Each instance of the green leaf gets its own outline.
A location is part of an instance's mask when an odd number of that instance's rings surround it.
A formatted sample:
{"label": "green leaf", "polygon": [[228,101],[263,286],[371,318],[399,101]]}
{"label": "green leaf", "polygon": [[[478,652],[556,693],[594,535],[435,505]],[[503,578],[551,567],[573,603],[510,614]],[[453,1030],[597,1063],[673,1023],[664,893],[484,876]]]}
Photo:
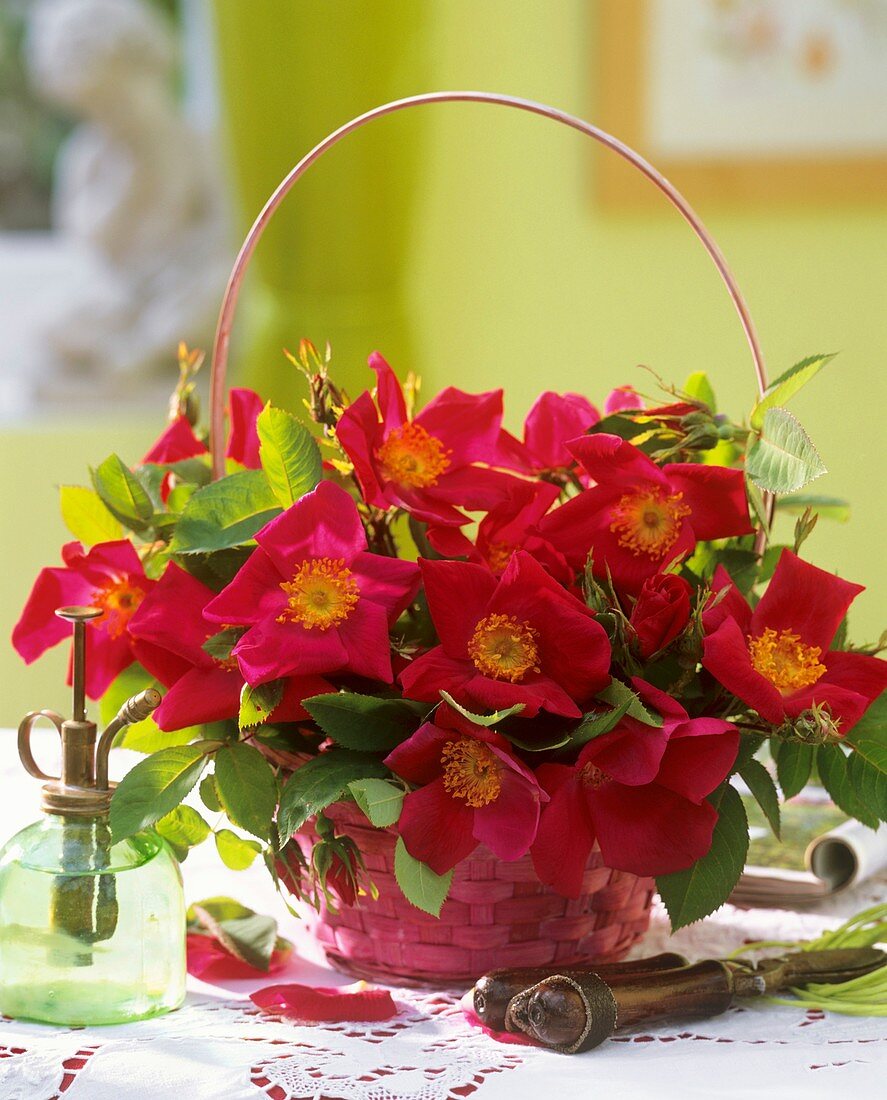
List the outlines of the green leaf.
{"label": "green leaf", "polygon": [[443,875],[438,875],[425,864],[415,858],[407,851],[402,838],[398,837],[395,849],[395,874],[398,885],[408,901],[416,907],[437,918],[449,891],[453,875],[452,869]]}
{"label": "green leaf", "polygon": [[318,484],[322,475],[322,463],[318,445],[309,431],[288,411],[272,407],[269,402],[257,418],[257,428],[260,441],[260,460],[269,484],[280,504],[285,508],[289,507]]}
{"label": "green leaf", "polygon": [[715,394],[707,375],[704,371],[697,371],[690,374],[683,385],[683,392],[692,398],[705,404],[713,413],[717,411],[716,399]]}
{"label": "green leaf", "polygon": [[[150,716],[141,722],[126,727],[115,739],[115,746],[145,753],[151,753],[177,745],[186,744],[200,737],[202,730],[198,727],[186,727],[180,730],[169,732],[160,730],[153,718]],[[121,672],[110,685],[101,699],[99,706],[100,717],[103,725],[110,724],[123,704],[132,696],[148,688],[162,689],[162,685],[139,664],[133,663]]]}
{"label": "green leaf", "polygon": [[201,745],[182,745],[161,750],[141,761],[123,778],[113,794],[110,810],[110,825],[114,843],[118,842],[155,823],[179,805],[195,785],[207,762],[208,742]]}
{"label": "green leaf", "polygon": [[176,554],[207,554],[239,546],[249,542],[260,528],[281,512],[280,506],[262,470],[246,470],[229,475],[198,490],[190,497],[179,520],[170,548]]}
{"label": "green leaf", "polygon": [[786,402],[805,385],[828,363],[836,356],[832,354],[811,356],[794,365],[768,385],[763,395],[753,408],[750,419],[751,426],[759,431],[765,421],[767,411]]}
{"label": "green leaf", "polygon": [[476,725],[487,728],[494,726],[509,717],[521,713],[525,708],[525,704],[521,703],[484,715],[478,714],[468,710],[456,701],[448,692],[441,690],[440,694],[444,701],[464,717]]}
{"label": "green leaf", "polygon": [[274,918],[255,913],[231,899],[217,898],[193,904],[188,910],[191,927],[195,924],[206,930],[234,956],[249,965],[268,972],[272,954],[277,943],[277,923]]}
{"label": "green leaf", "polygon": [[430,705],[399,698],[381,698],[348,692],[340,692],[315,696],[303,701],[303,705],[324,733],[345,748],[374,752],[388,752],[412,734]]}
{"label": "green leaf", "polygon": [[204,805],[210,812],[215,813],[222,812],[222,806],[217,793],[214,774],[207,774],[201,781],[199,787],[199,795]]}
{"label": "green leaf", "polygon": [[395,824],[399,818],[406,791],[402,787],[381,779],[368,778],[351,782],[348,787],[357,804],[374,826],[384,828]]}
{"label": "green leaf", "polygon": [[198,812],[190,806],[180,805],[159,820],[155,826],[156,830],[171,846],[180,862],[185,858],[190,848],[202,843],[210,833],[210,827]]}
{"label": "green leaf", "polygon": [[222,861],[229,869],[237,871],[244,870],[251,866],[257,856],[262,850],[262,846],[256,841],[241,837],[229,829],[220,829],[215,834],[215,842],[218,853]]}
{"label": "green leaf", "polygon": [[847,763],[847,772],[849,780],[860,800],[867,807],[882,821],[887,822],[887,773],[879,770],[857,752],[852,751]]}
{"label": "green leaf", "polygon": [[864,760],[872,768],[882,776],[887,776],[887,690],[873,701],[863,715],[845,737],[844,741],[854,749],[854,753]]}
{"label": "green leaf", "polygon": [[154,512],[154,507],[148,494],[137,478],[116,454],[112,454],[99,466],[91,472],[95,490],[113,516],[134,531],[144,531],[148,526]]}
{"label": "green leaf", "polygon": [[841,498],[804,493],[788,494],[776,499],[776,509],[794,515],[802,515],[809,508],[818,515],[836,522],[845,523],[849,521],[851,515],[849,502]]}
{"label": "green leaf", "polygon": [[727,900],[742,873],[748,849],[748,824],[744,807],[738,792],[728,784],[723,784],[707,799],[719,813],[710,851],[688,869],[656,878],[657,887],[668,912],[673,931],[699,920],[712,913]]}
{"label": "green leaf", "polygon": [[96,491],[87,487],[62,485],[60,489],[60,504],[63,521],[72,535],[88,547],[104,542],[118,540],[123,537],[122,525],[109,510]]}
{"label": "green leaf", "polygon": [[661,727],[664,719],[659,715],[648,710],[634,691],[620,681],[614,678],[606,689],[598,693],[597,697],[615,708],[619,708],[622,704],[627,703],[625,713],[646,725]]}
{"label": "green leaf", "polygon": [[573,734],[571,743],[576,746],[581,746],[611,731],[628,711],[633,700],[626,697],[622,702],[609,711],[603,712],[592,712],[585,714]]}
{"label": "green leaf", "polygon": [[766,767],[756,759],[752,758],[746,761],[738,773],[748,787],[764,814],[775,836],[780,838],[780,807],[778,793],[772,777]]}
{"label": "green leaf", "polygon": [[797,742],[780,742],[777,759],[777,777],[785,800],[794,797],[806,786],[811,774],[814,757],[814,746]]}
{"label": "green leaf", "polygon": [[390,773],[376,757],[339,748],[334,748],[311,759],[294,772],[283,788],[278,815],[278,826],[282,839],[288,839],[310,818],[341,798],[352,781],[368,778],[383,778]]}
{"label": "green leaf", "polygon": [[759,488],[776,493],[795,492],[827,471],[815,447],[799,421],[784,408],[769,408],[764,417],[762,435],[751,444],[746,455],[746,474]]}
{"label": "green leaf", "polygon": [[233,743],[222,747],[217,753],[215,761],[215,785],[218,797],[228,817],[237,825],[261,839],[269,840],[272,820],[277,803],[277,779],[269,763],[257,749],[244,743]]}
{"label": "green leaf", "polygon": [[210,929],[214,923],[240,919],[254,915],[255,911],[243,905],[235,899],[225,896],[216,896],[196,902],[189,906],[186,915],[186,920],[189,930]]}
{"label": "green leaf", "polygon": [[241,691],[239,717],[239,728],[243,730],[254,727],[266,722],[280,703],[283,696],[285,685],[283,680],[274,680],[267,683],[255,686],[244,684]]}
{"label": "green leaf", "polygon": [[200,647],[211,657],[215,660],[225,661],[230,658],[232,649],[242,635],[243,631],[237,628],[227,628],[211,636]]}
{"label": "green leaf", "polygon": [[760,526],[763,530],[768,531],[770,526],[765,503],[761,491],[755,483],[746,475],[745,482],[746,494],[754,516]]}
{"label": "green leaf", "polygon": [[817,768],[823,785],[836,805],[847,814],[873,829],[878,828],[879,816],[862,801],[848,774],[848,759],[840,745],[820,745],[817,754]]}

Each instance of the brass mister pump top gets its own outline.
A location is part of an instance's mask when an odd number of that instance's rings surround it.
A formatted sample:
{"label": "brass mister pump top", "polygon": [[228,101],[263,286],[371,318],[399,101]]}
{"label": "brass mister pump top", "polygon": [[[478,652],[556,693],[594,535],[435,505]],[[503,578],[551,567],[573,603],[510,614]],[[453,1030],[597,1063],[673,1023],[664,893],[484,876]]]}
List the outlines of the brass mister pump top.
{"label": "brass mister pump top", "polygon": [[[33,777],[47,781],[43,787],[42,808],[46,812],[68,816],[94,817],[108,814],[114,785],[108,782],[108,755],[115,737],[125,726],[144,720],[162,702],[160,691],[148,689],[128,699],[102,734],[96,747],[97,725],[87,719],[85,705],[86,627],[104,613],[95,607],[62,607],[55,612],[59,617],[73,624],[73,718],[66,720],[51,710],[32,711],[24,717],[18,729],[18,749],[23,765]],[[62,758],[60,777],[48,775],[36,763],[30,744],[32,728],[39,718],[45,718],[55,726],[61,738]]]}

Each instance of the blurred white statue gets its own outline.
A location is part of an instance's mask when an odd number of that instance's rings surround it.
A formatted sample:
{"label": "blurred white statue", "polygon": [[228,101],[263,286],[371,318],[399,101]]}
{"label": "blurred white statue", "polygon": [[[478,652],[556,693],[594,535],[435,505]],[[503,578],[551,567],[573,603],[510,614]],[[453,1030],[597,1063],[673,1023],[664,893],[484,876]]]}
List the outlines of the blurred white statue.
{"label": "blurred white statue", "polygon": [[49,322],[46,333],[63,374],[84,372],[97,379],[128,378],[155,366],[170,367],[178,340],[205,346],[210,338],[230,262],[218,187],[211,176],[211,160],[200,136],[181,114],[171,90],[177,45],[162,15],[141,0],[38,0],[29,23],[26,54],[34,85],[43,96],[80,120],[59,155],[54,180],[54,225],[88,255],[90,275],[73,288],[62,309]]}

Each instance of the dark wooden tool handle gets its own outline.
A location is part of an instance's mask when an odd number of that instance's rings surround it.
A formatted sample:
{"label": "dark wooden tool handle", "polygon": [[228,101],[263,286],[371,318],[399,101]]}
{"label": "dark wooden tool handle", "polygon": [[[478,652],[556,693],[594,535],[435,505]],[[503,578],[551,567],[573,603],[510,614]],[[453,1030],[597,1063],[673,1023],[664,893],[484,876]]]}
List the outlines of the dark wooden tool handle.
{"label": "dark wooden tool handle", "polygon": [[506,1013],[509,1002],[522,991],[557,972],[572,977],[596,974],[609,984],[617,984],[644,974],[670,970],[688,966],[688,959],[676,953],[663,953],[649,958],[599,965],[591,964],[564,968],[553,965],[545,967],[497,970],[485,975],[476,982],[474,993],[474,1007],[479,1018],[484,1025],[496,1031],[504,1030]]}
{"label": "dark wooden tool handle", "polygon": [[617,1006],[617,1027],[627,1027],[669,1018],[706,1017],[720,1014],[728,1008],[733,998],[733,975],[726,965],[716,960],[708,960],[683,968],[614,983],[609,982]]}

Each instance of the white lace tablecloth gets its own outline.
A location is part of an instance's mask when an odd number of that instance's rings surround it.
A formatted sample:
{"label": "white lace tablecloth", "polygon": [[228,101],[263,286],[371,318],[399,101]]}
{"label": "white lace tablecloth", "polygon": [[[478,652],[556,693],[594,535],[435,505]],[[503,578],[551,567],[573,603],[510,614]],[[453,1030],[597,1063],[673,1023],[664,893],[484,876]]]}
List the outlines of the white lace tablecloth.
{"label": "white lace tablecloth", "polygon": [[[520,1046],[498,1044],[465,1024],[453,993],[394,992],[401,1009],[396,1018],[383,1024],[298,1025],[256,1010],[246,995],[265,982],[230,981],[223,988],[192,981],[186,1005],[174,1014],[137,1024],[100,1028],[56,1028],[0,1018],[0,1100],[279,1100],[464,1100],[519,1100],[549,1097],[675,1098],[776,1097],[786,1100],[842,1094],[860,1100],[887,1096],[887,1021],[752,1004],[735,1008],[719,1018],[622,1035],[587,1054],[569,1057]],[[777,911],[741,912],[726,906],[716,916],[670,938],[662,912],[657,910],[643,954],[671,947],[694,957],[729,952],[747,938],[796,938],[813,935],[887,895],[883,878],[816,910],[800,914]],[[258,868],[237,875],[224,869],[210,847],[192,852],[183,868],[188,901],[225,893],[280,919],[282,932],[297,941],[302,955],[269,981],[337,985],[349,980],[324,968]],[[0,832],[4,838],[37,816],[38,785],[24,780],[13,760],[14,736],[0,731]]]}

